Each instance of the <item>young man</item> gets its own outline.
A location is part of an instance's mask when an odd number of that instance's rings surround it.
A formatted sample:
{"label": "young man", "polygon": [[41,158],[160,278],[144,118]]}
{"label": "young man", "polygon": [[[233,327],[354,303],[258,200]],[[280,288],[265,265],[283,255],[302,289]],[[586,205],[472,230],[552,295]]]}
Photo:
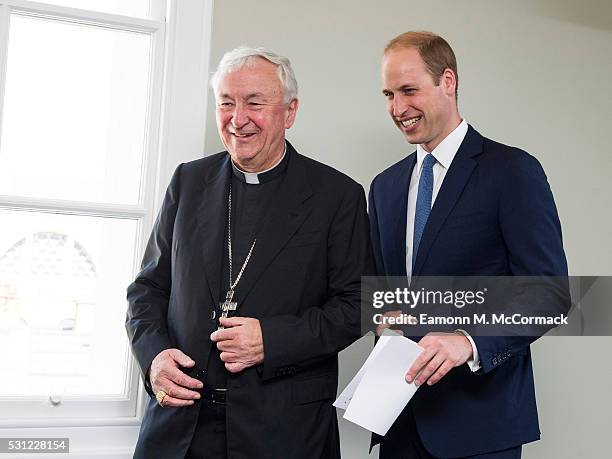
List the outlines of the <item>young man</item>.
{"label": "young man", "polygon": [[[378,274],[393,276],[567,276],[567,268],[556,207],[545,174],[537,160],[524,151],[495,142],[482,136],[460,116],[457,105],[458,74],[455,54],[444,39],[430,32],[407,32],[393,39],[385,49],[382,64],[383,91],[391,118],[408,142],[417,145],[416,152],[379,174],[371,185],[369,202],[371,230]],[[518,458],[521,454],[521,445],[539,439],[539,432],[529,343],[534,337],[497,337],[471,336],[459,330],[454,333],[427,334],[418,343],[426,349],[408,371],[406,378],[421,387],[382,441],[380,458]]]}

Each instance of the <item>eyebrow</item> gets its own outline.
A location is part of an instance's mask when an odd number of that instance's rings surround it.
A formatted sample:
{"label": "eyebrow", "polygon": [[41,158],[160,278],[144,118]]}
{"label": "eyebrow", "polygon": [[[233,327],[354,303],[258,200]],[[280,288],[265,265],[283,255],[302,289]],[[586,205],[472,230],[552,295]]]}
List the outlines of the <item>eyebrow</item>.
{"label": "eyebrow", "polygon": [[251,93],[246,96],[246,99],[250,99],[258,97],[262,97],[265,98],[266,96],[266,95],[260,92],[255,92],[257,93]]}
{"label": "eyebrow", "polygon": [[[416,85],[414,84],[405,84],[398,88],[397,91],[403,91],[409,89],[418,89]],[[384,88],[383,87],[382,92],[383,94],[387,92],[394,92],[392,89]]]}

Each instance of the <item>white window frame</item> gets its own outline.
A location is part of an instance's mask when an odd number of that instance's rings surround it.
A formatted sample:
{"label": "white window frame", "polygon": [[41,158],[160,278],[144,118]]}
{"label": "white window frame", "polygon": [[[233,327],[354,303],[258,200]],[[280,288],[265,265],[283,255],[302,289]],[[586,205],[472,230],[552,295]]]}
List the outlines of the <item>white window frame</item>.
{"label": "white window frame", "polygon": [[[0,0],[0,117],[4,95],[10,14],[14,12],[49,18],[60,18],[73,22],[151,34],[151,69],[147,121],[147,144],[145,150],[142,182],[144,187],[139,205],[116,205],[40,198],[18,198],[0,195],[0,208],[57,212],[108,217],[117,216],[139,220],[136,258],[133,271],[135,275],[164,192],[173,170],[179,163],[202,157],[204,150],[213,0],[151,0],[153,19],[143,19],[20,0]],[[0,437],[71,437],[71,457],[131,457],[148,395],[144,390],[135,360],[129,357],[127,389],[123,397],[103,397],[79,396],[65,397],[57,408],[41,399],[3,399],[0,404]],[[24,459],[30,455],[20,454]],[[45,457],[38,454],[30,457]]]}

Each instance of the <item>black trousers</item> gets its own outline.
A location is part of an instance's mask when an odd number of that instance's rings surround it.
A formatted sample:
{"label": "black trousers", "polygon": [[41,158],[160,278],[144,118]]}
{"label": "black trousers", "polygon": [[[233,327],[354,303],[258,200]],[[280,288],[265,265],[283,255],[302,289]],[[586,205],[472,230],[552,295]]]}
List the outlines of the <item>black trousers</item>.
{"label": "black trousers", "polygon": [[[419,436],[413,414],[412,409],[404,410],[405,422],[396,422],[391,428],[380,445],[379,459],[444,459],[431,455],[426,449]],[[471,456],[462,459],[520,459],[521,456],[522,446],[480,455]],[[394,428],[399,425],[401,428]]]}
{"label": "black trousers", "polygon": [[201,400],[198,421],[191,444],[185,459],[227,459],[226,431],[226,424],[225,405],[215,404],[207,400]]}

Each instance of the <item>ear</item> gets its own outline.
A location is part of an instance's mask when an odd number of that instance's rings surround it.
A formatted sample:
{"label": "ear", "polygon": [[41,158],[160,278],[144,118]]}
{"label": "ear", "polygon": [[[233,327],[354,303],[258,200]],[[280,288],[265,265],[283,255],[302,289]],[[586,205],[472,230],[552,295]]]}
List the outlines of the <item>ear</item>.
{"label": "ear", "polygon": [[297,97],[289,102],[287,110],[287,114],[285,122],[285,129],[289,129],[294,123],[299,103]]}
{"label": "ear", "polygon": [[446,94],[453,97],[455,96],[456,88],[456,76],[452,69],[446,68],[443,73],[441,79],[441,83],[443,87]]}

